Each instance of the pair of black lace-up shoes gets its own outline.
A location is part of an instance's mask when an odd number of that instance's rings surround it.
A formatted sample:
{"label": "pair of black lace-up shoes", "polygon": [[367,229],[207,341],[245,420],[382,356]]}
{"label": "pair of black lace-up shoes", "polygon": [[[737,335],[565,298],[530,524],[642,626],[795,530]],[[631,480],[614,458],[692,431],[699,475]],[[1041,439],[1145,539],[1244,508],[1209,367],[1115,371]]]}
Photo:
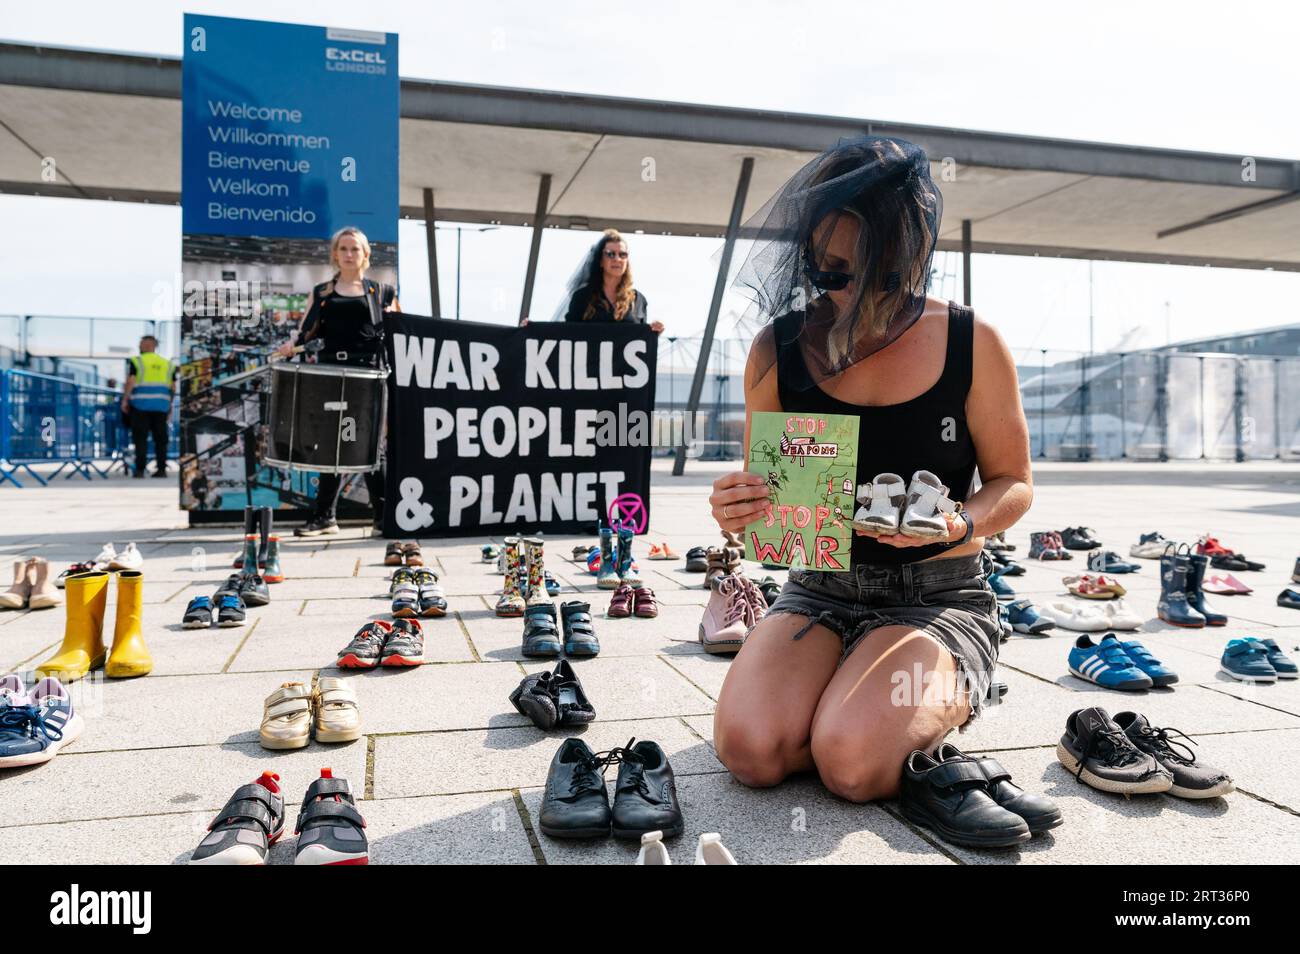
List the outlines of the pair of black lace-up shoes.
{"label": "pair of black lace-up shoes", "polygon": [[[628,744],[603,753],[594,753],[580,738],[569,738],[564,741],[551,762],[540,814],[540,827],[543,834],[555,838],[582,839],[612,836],[619,839],[638,840],[647,832],[661,831],[665,839],[681,835],[684,825],[675,787],[674,773],[663,750],[656,742],[630,740]],[[612,805],[608,797],[603,773],[611,763],[619,766]]]}

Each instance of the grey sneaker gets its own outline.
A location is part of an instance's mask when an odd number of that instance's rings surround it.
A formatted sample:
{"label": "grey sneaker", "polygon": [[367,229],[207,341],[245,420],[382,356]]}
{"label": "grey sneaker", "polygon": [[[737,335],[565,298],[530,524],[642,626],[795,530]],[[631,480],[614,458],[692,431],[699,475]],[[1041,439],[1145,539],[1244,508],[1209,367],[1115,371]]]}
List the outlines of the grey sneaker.
{"label": "grey sneaker", "polygon": [[1114,720],[1136,747],[1155,758],[1158,763],[1173,775],[1173,786],[1167,791],[1172,796],[1191,799],[1203,799],[1223,796],[1235,790],[1234,782],[1226,772],[1197,762],[1194,753],[1182,742],[1174,740],[1170,735],[1177,735],[1187,743],[1196,744],[1193,740],[1178,730],[1170,728],[1153,728],[1144,715],[1132,712],[1122,712],[1115,715]]}
{"label": "grey sneaker", "polygon": [[395,620],[392,625],[392,632],[383,646],[380,664],[386,667],[410,667],[422,665],[424,658],[424,638],[420,623],[415,619],[404,618]]}
{"label": "grey sneaker", "polygon": [[1066,730],[1057,746],[1057,756],[1062,765],[1081,782],[1100,791],[1127,795],[1169,792],[1174,783],[1173,774],[1161,765],[1154,756],[1139,749],[1103,708],[1093,707],[1073,712],[1067,719]]}

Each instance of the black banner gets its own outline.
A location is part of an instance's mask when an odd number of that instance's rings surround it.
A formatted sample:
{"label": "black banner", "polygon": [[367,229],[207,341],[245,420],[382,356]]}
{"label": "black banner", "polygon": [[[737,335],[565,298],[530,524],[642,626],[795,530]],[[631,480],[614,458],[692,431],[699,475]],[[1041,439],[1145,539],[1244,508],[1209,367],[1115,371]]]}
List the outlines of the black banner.
{"label": "black banner", "polygon": [[523,328],[394,314],[386,320],[386,345],[390,369],[385,528],[388,537],[551,532],[589,532],[614,516],[644,533],[649,517],[649,481],[657,336],[645,326],[621,323],[535,323]]}

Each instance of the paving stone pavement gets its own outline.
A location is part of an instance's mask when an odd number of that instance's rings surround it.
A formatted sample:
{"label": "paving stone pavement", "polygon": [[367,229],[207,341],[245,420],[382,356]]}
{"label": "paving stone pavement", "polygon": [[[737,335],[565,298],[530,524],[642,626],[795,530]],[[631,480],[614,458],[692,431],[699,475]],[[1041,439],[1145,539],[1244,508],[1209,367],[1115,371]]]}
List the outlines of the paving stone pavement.
{"label": "paving stone pavement", "polygon": [[[267,769],[280,773],[291,809],[322,766],[351,779],[368,825],[373,863],[629,863],[636,847],[619,842],[558,842],[539,834],[537,818],[547,766],[564,733],[535,730],[506,700],[523,674],[543,667],[519,654],[521,624],[490,612],[501,580],[478,556],[488,537],[423,540],[426,557],[445,582],[451,613],[426,623],[426,664],[413,671],[346,674],[332,668],[336,653],[365,620],[386,618],[384,544],[352,526],[336,537],[284,541],[285,583],[271,587],[273,604],[250,610],[247,627],[186,631],[178,625],[187,601],[223,581],[240,539],[234,528],[188,528],[173,487],[115,479],[0,490],[0,562],[38,554],[60,564],[93,556],[105,542],[137,541],[146,559],[145,635],[156,662],[151,676],[129,682],[91,678],[73,687],[88,727],[81,738],[46,766],[0,773],[0,856],[74,863],[183,863],[231,791]],[[1073,635],[1059,630],[1044,638],[1016,636],[1002,646],[998,678],[1009,686],[1007,698],[953,741],[968,751],[995,753],[1022,786],[1058,800],[1066,824],[1014,852],[984,852],[950,847],[904,820],[895,803],[854,805],[833,797],[810,775],[767,790],[750,790],[731,779],[712,751],[712,714],[729,662],[700,652],[695,631],[708,593],[679,564],[645,561],[649,541],[669,541],[677,551],[714,543],[705,502],[712,479],[732,466],[693,462],[682,479],[655,462],[651,530],[638,544],[642,571],[662,604],[659,619],[606,620],[607,596],[568,554],[585,536],[547,539],[547,565],[564,585],[563,599],[590,599],[603,654],[577,665],[600,718],[581,734],[598,751],[639,737],[659,740],[675,766],[687,833],[669,847],[675,863],[690,863],[698,833],[717,830],[742,863],[1290,863],[1300,850],[1300,681],[1246,687],[1218,671],[1219,652],[1231,636],[1270,635],[1290,652],[1300,647],[1300,613],[1274,605],[1300,551],[1300,468],[1276,464],[1040,464],[1033,508],[1008,535],[1023,558],[1031,530],[1086,524],[1120,554],[1145,530],[1188,542],[1207,530],[1268,568],[1239,575],[1256,593],[1214,600],[1231,621],[1223,629],[1183,631],[1156,621],[1157,563],[1124,578],[1130,606],[1148,619],[1137,637],[1181,674],[1173,689],[1137,694],[1108,693],[1067,674],[1065,660]],[[1198,757],[1231,771],[1239,791],[1208,802],[1108,797],[1076,783],[1055,760],[1054,747],[1069,712],[1091,705],[1136,710],[1196,737]],[[347,678],[357,688],[366,736],[354,743],[278,753],[260,749],[256,734],[264,697],[285,681],[309,678],[317,670]],[[30,672],[62,640],[63,610],[0,612],[0,671]],[[1068,599],[1060,576],[1085,568],[1082,555],[1070,564],[1030,563],[1011,585],[1036,601]],[[272,851],[272,863],[292,862],[292,837]]]}

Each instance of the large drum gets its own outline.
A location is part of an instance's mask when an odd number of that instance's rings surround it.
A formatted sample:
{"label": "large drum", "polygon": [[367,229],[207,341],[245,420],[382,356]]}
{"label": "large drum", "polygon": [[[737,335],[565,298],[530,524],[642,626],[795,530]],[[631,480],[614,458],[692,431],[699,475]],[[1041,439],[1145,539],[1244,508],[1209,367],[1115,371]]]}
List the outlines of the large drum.
{"label": "large drum", "polygon": [[280,363],[271,366],[271,389],[269,407],[267,465],[330,474],[363,473],[379,469],[379,450],[386,412],[385,372],[372,368],[329,364],[315,365]]}

